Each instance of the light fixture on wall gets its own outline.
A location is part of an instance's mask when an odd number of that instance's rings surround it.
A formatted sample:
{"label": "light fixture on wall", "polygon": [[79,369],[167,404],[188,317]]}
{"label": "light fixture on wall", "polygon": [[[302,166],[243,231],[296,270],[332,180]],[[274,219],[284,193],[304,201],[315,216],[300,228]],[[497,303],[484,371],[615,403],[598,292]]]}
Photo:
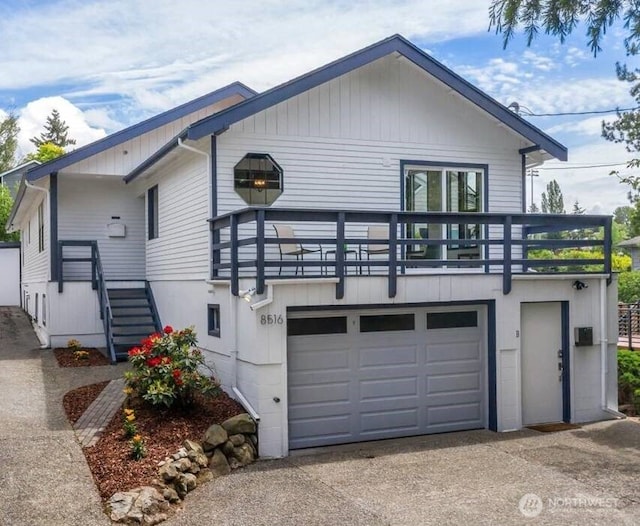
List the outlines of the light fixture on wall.
{"label": "light fixture on wall", "polygon": [[243,291],[239,291],[238,296],[246,301],[250,303],[251,302],[253,297],[256,293],[256,289],[257,288],[253,287]]}
{"label": "light fixture on wall", "polygon": [[588,288],[588,285],[585,283],[579,280],[576,280],[572,283],[572,287],[576,289],[578,291]]}

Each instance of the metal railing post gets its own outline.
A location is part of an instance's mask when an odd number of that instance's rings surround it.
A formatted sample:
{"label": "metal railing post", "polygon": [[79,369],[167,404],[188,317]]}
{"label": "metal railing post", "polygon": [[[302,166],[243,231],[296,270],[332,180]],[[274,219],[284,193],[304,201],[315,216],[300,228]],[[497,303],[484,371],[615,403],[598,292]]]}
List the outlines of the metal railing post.
{"label": "metal railing post", "polygon": [[265,210],[258,210],[256,217],[256,268],[257,272],[256,285],[256,292],[259,296],[264,293],[265,285]]}
{"label": "metal railing post", "polygon": [[389,222],[389,255],[388,296],[391,298],[395,297],[397,292],[397,238],[398,214],[391,214]]}
{"label": "metal railing post", "polygon": [[235,214],[230,216],[230,259],[231,269],[230,267],[231,281],[231,291],[233,295],[237,296],[239,292],[239,279],[238,256],[238,218]]}
{"label": "metal railing post", "polygon": [[338,282],[336,285],[336,299],[341,299],[344,297],[345,287],[345,269],[344,265],[345,255],[344,251],[345,229],[345,212],[341,212],[337,214],[336,235],[335,266],[336,277],[338,278]]}
{"label": "metal railing post", "polygon": [[503,294],[508,294],[511,292],[512,284],[512,238],[512,218],[509,214],[505,219],[503,227]]}

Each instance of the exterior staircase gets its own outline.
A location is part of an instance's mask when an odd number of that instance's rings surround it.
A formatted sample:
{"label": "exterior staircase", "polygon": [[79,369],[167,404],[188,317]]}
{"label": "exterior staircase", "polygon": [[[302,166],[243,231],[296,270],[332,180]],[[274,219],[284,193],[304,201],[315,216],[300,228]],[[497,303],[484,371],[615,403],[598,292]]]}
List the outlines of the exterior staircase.
{"label": "exterior staircase", "polygon": [[111,311],[110,328],[110,339],[109,346],[112,356],[118,361],[127,361],[129,350],[140,343],[141,339],[151,334],[162,330],[161,323],[159,318],[150,286],[147,282],[144,288],[106,288]]}

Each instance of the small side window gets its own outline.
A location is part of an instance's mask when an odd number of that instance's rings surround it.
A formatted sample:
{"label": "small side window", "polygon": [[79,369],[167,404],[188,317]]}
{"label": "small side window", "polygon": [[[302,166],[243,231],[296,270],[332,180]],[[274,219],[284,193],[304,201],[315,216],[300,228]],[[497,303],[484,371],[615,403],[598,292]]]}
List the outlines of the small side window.
{"label": "small side window", "polygon": [[300,318],[287,320],[287,330],[288,336],[324,335],[325,334],[347,334],[347,316],[337,316],[334,317]]}
{"label": "small side window", "polygon": [[147,194],[148,230],[148,239],[151,240],[158,237],[158,186],[156,185],[148,190]]}
{"label": "small side window", "polygon": [[37,324],[38,321],[39,301],[39,295],[37,292],[35,295],[35,312],[34,319]]}
{"label": "small side window", "polygon": [[398,331],[415,330],[415,318],[414,314],[393,314],[391,315],[378,315],[360,316],[360,332],[375,332]]}
{"label": "small side window", "polygon": [[208,335],[220,338],[221,335],[220,316],[220,304],[208,304],[207,310],[208,324]]}
{"label": "small side window", "polygon": [[442,329],[478,327],[477,311],[461,311],[459,312],[447,312],[427,313],[427,329]]}

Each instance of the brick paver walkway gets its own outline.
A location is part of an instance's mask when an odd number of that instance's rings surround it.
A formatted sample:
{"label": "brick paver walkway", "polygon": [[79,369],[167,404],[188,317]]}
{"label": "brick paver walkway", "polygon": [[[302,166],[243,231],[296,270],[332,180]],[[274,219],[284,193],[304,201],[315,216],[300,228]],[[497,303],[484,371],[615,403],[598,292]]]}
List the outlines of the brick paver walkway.
{"label": "brick paver walkway", "polygon": [[104,389],[73,426],[79,441],[83,447],[89,447],[95,445],[101,434],[109,423],[124,401],[125,397],[123,390],[125,386],[124,379],[120,379],[112,380]]}

